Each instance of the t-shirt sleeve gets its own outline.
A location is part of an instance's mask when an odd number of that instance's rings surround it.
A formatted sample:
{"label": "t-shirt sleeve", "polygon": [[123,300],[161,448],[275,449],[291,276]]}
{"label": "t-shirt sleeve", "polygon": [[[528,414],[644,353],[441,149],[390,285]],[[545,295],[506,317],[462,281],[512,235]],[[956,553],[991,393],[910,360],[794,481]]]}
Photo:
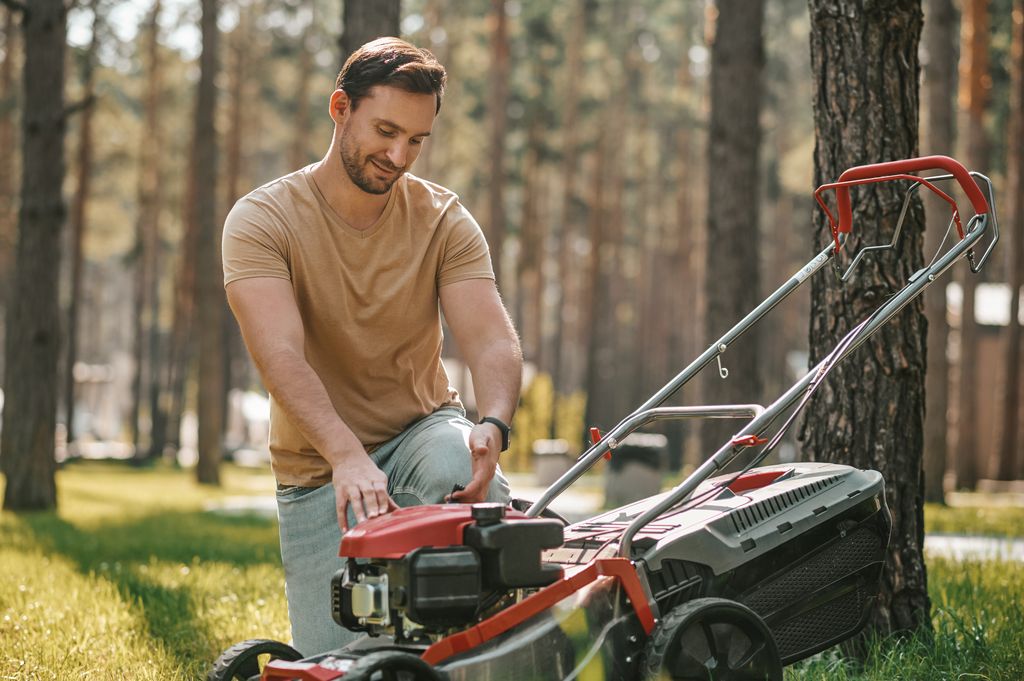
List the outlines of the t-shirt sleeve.
{"label": "t-shirt sleeve", "polygon": [[479,225],[469,212],[460,202],[456,201],[446,213],[444,219],[447,236],[437,279],[438,287],[469,279],[495,279],[487,243]]}
{"label": "t-shirt sleeve", "polygon": [[256,277],[269,277],[291,280],[287,240],[268,212],[257,204],[247,199],[242,199],[236,203],[226,218],[222,240],[222,256],[225,286],[233,281]]}

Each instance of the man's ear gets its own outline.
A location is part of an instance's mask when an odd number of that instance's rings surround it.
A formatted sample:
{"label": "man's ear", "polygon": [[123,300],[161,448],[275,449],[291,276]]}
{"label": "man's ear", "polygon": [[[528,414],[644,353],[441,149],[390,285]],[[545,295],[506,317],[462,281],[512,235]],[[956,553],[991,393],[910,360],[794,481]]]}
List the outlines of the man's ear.
{"label": "man's ear", "polygon": [[336,124],[340,124],[351,110],[351,100],[347,93],[341,89],[337,89],[332,94],[330,100],[330,108],[329,113],[332,119]]}

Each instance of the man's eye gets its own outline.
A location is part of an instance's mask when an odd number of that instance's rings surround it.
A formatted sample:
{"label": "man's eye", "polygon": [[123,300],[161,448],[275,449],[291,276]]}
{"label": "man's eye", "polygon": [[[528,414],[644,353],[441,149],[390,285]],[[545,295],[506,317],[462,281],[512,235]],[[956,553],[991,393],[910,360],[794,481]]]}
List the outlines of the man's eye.
{"label": "man's eye", "polygon": [[410,142],[411,145],[418,145],[422,144],[423,140],[421,139],[411,139]]}
{"label": "man's eye", "polygon": [[395,133],[392,131],[387,130],[380,128],[379,127],[378,131],[382,136],[389,137],[394,137]]}

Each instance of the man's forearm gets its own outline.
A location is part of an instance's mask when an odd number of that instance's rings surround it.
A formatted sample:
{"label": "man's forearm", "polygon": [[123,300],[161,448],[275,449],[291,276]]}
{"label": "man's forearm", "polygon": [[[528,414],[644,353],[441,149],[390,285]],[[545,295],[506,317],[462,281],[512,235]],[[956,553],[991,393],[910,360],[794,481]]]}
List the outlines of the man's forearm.
{"label": "man's forearm", "polygon": [[270,393],[289,419],[310,443],[333,467],[344,460],[346,456],[365,451],[359,440],[335,410],[322,381],[303,356],[290,349],[281,349],[257,360],[257,366]]}
{"label": "man's forearm", "polygon": [[498,339],[480,348],[474,357],[469,358],[468,363],[473,379],[477,409],[480,416],[492,416],[510,424],[519,398],[522,376],[522,356],[518,341],[513,337]]}

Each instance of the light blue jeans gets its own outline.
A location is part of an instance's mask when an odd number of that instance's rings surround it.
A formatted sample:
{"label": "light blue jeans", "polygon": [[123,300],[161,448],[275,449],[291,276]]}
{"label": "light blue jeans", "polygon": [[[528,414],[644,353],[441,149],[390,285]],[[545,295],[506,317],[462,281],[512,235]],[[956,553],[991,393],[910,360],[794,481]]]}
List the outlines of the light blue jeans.
{"label": "light blue jeans", "polygon": [[[337,625],[331,615],[331,577],[345,565],[338,552],[342,534],[338,525],[333,484],[327,484],[318,488],[293,488],[278,492],[277,501],[282,559],[285,571],[286,593],[294,647],[307,656],[340,648],[362,635]],[[465,486],[472,477],[468,438],[473,425],[459,408],[447,407],[428,415],[371,453],[371,459],[387,474],[389,494],[399,506],[441,503],[457,483]],[[509,495],[509,485],[499,469],[489,488],[488,501],[507,502]],[[348,513],[349,527],[355,526],[355,518],[350,507]]]}

